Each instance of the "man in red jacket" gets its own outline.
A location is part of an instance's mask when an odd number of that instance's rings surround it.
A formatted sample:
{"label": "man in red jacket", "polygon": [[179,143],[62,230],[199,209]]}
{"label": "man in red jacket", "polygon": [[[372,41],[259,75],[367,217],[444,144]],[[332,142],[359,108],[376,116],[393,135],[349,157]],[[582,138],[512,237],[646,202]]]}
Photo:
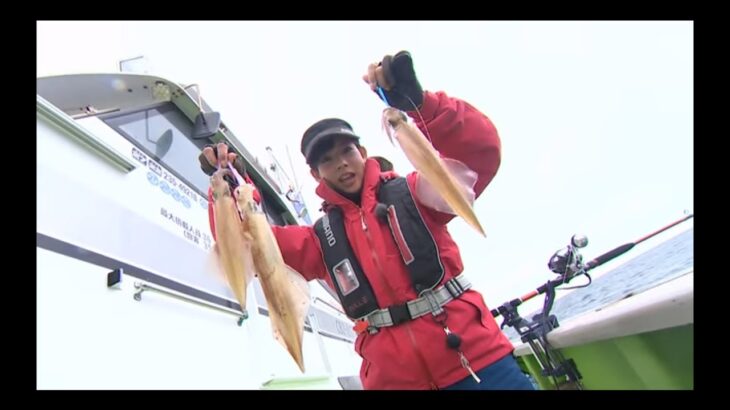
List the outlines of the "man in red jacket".
{"label": "man in red jacket", "polygon": [[[324,199],[325,215],[312,226],[276,226],[272,228],[286,263],[309,280],[324,279],[337,293],[345,311],[356,323],[355,351],[363,358],[360,375],[364,389],[533,389],[532,385],[518,367],[512,355],[513,347],[493,318],[480,293],[474,290],[465,274],[459,251],[446,226],[455,215],[433,208],[432,201],[422,197],[417,171],[400,178],[394,171],[381,172],[379,161],[369,157],[349,124],[341,119],[329,118],[315,123],[302,135],[301,150],[311,168],[311,174],[320,183],[315,192]],[[488,118],[466,102],[439,92],[423,91],[416,77],[410,53],[402,51],[368,67],[364,80],[386,103],[407,113],[424,133],[443,157],[460,162],[477,175],[473,190],[478,197],[494,177],[500,165],[500,142],[496,129]],[[206,148],[201,156],[201,165],[209,170],[218,161],[223,168],[236,156]]]}

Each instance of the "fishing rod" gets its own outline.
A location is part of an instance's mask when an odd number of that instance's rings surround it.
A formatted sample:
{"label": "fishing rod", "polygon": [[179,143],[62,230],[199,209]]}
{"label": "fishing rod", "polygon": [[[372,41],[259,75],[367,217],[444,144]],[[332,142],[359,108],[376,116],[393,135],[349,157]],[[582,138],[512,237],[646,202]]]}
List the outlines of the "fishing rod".
{"label": "fishing rod", "polygon": [[[574,235],[568,246],[557,251],[549,260],[548,267],[553,272],[559,274],[558,278],[551,280],[534,290],[518,298],[507,302],[491,311],[493,317],[502,316],[504,320],[500,328],[512,327],[520,334],[522,342],[527,343],[542,369],[542,376],[551,376],[555,386],[559,389],[557,377],[565,376],[578,389],[583,389],[580,379],[582,378],[573,360],[565,358],[560,351],[551,347],[547,339],[547,334],[559,326],[557,316],[549,314],[554,302],[556,288],[583,274],[590,280],[587,284],[577,287],[584,287],[590,285],[591,281],[589,271],[627,252],[639,244],[681,223],[693,218],[693,214],[690,214],[638,239],[619,246],[585,263],[578,249],[585,247],[588,243],[587,237],[580,235]],[[517,310],[519,305],[541,294],[546,294],[542,310],[533,317],[532,321],[528,321],[520,316]]]}
{"label": "fishing rod", "polygon": [[559,278],[552,280],[536,289],[493,310],[491,312],[494,317],[498,316],[505,310],[505,305],[518,306],[534,297],[545,293],[549,287],[553,287],[568,282],[581,274],[585,274],[590,270],[595,268],[627,252],[639,244],[689,219],[693,218],[693,214],[689,214],[683,218],[640,238],[635,241],[621,245],[595,258],[581,266],[579,260],[583,257],[578,254],[576,248],[581,248],[586,246],[588,241],[585,236],[575,235],[571,239],[571,243],[568,247],[558,251],[551,258],[548,266],[553,272],[561,274]]}

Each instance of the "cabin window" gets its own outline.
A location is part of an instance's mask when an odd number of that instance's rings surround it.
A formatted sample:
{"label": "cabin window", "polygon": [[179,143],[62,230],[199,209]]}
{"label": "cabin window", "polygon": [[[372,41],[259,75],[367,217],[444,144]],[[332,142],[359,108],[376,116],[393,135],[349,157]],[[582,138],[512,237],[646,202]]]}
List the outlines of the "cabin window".
{"label": "cabin window", "polygon": [[[129,140],[148,155],[171,172],[179,179],[196,190],[201,195],[206,199],[209,183],[209,177],[202,172],[200,168],[198,157],[205,144],[209,143],[209,139],[197,140],[192,139],[193,124],[173,103],[167,102],[137,110],[100,116],[102,121]],[[259,186],[263,199],[263,208],[268,218],[269,223],[273,225],[286,225],[287,221],[283,215],[287,210],[278,205],[269,192]]]}
{"label": "cabin window", "polygon": [[176,175],[180,179],[197,190],[203,197],[207,197],[207,191],[209,184],[209,177],[202,172],[199,164],[198,157],[207,140],[191,140],[193,124],[173,103],[167,102],[132,112],[117,113],[101,117],[102,121],[135,144],[147,154]]}

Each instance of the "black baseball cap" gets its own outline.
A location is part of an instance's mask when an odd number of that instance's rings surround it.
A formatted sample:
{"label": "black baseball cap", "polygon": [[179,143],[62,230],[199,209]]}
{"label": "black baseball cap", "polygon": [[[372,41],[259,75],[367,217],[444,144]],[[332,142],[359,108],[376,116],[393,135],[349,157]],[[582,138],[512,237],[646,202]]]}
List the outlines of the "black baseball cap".
{"label": "black baseball cap", "polygon": [[313,155],[317,145],[335,136],[345,136],[359,141],[359,137],[354,133],[352,128],[349,123],[341,119],[335,118],[329,118],[318,121],[307,129],[303,135],[301,142],[301,151],[309,165],[312,165]]}

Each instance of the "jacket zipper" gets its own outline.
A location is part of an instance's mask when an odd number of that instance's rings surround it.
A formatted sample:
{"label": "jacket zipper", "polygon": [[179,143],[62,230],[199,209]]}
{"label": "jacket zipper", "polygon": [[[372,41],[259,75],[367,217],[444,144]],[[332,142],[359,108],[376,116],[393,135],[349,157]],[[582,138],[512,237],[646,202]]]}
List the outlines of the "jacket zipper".
{"label": "jacket zipper", "polygon": [[[437,391],[438,387],[434,380],[433,376],[428,368],[424,358],[416,345],[415,340],[411,331],[409,322],[402,324],[407,327],[406,329],[409,334],[411,340],[411,344],[424,372],[429,383],[430,388]],[[380,264],[377,254],[375,252],[371,253],[373,261],[376,266],[376,268],[380,274],[379,276],[390,294],[392,300],[396,300],[395,293],[388,283],[386,279],[382,276],[384,272]],[[372,238],[365,220],[365,216],[362,208],[359,208],[362,228],[367,239],[369,248],[374,250]]]}

